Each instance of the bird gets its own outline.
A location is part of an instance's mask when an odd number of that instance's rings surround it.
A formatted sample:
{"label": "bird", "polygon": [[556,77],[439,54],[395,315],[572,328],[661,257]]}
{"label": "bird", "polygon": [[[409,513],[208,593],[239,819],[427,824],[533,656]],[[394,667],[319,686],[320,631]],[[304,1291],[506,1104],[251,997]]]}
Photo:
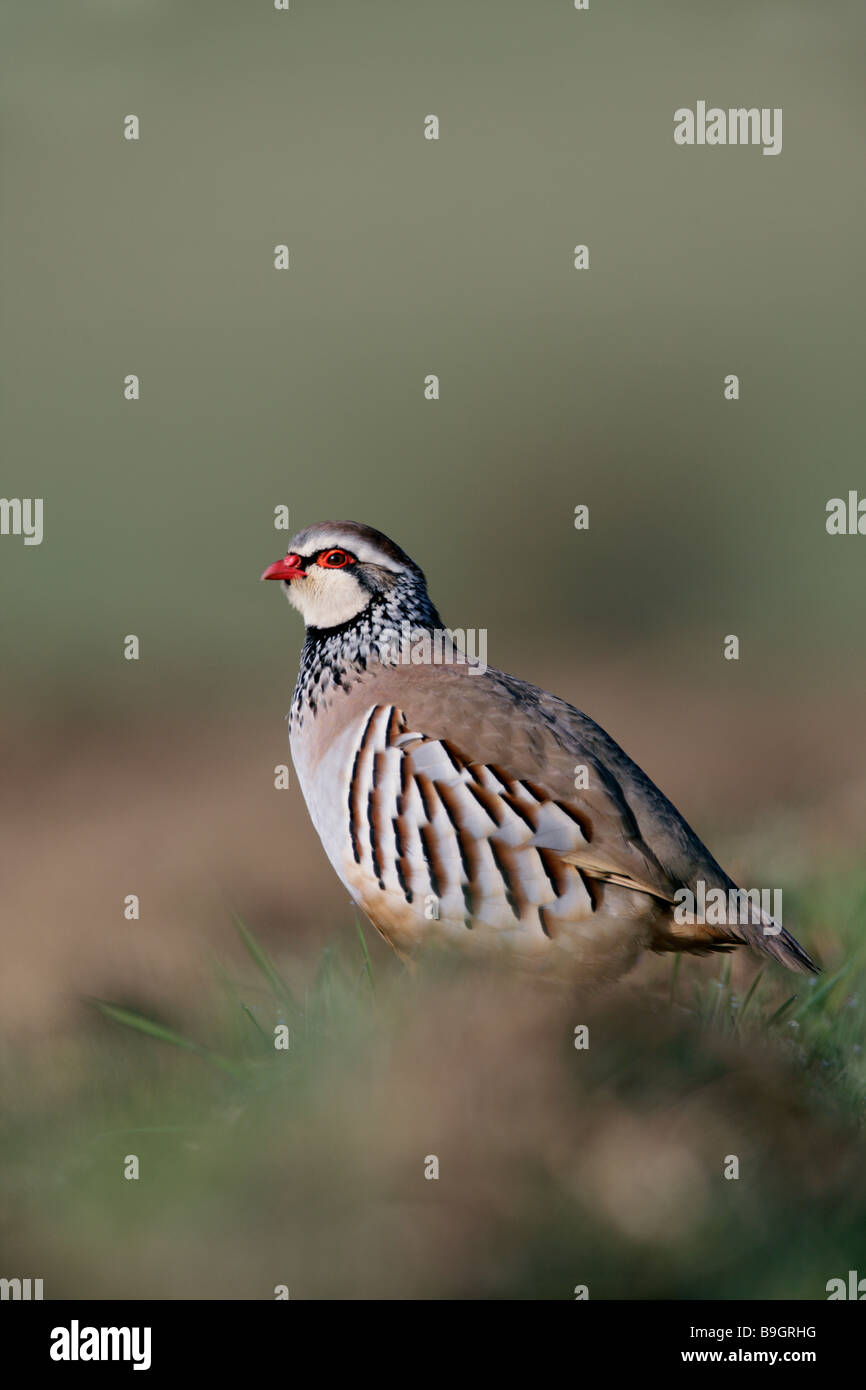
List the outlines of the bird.
{"label": "bird", "polygon": [[[599,725],[564,700],[466,655],[443,625],[420,567],[387,535],[362,522],[332,521],[313,524],[295,534],[285,556],[267,567],[260,578],[279,582],[306,629],[288,721],[292,760],[312,822],[333,868],[354,902],[404,962],[412,964],[430,948],[442,948],[551,977],[602,986],[622,978],[647,952],[705,954],[746,945],[796,971],[818,973],[807,952],[752,894],[741,892],[669,800]],[[737,905],[732,912],[699,910],[711,900]]]}

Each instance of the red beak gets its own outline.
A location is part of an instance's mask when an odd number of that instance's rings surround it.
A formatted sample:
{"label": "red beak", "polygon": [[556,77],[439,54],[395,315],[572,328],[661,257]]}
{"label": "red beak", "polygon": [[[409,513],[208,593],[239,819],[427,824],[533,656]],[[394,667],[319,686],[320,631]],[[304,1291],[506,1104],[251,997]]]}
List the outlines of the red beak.
{"label": "red beak", "polygon": [[262,573],[261,580],[284,580],[288,581],[305,577],[298,555],[291,553],[272,564]]}

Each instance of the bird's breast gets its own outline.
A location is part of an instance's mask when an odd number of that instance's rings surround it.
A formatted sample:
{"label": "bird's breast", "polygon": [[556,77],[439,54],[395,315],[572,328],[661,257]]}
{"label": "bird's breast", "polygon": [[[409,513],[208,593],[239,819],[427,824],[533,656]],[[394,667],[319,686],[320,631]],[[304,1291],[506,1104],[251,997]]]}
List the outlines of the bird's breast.
{"label": "bird's breast", "polygon": [[334,869],[353,898],[400,953],[409,956],[426,944],[456,947],[467,953],[509,955],[541,968],[579,961],[583,969],[597,956],[607,968],[642,945],[646,930],[632,893],[595,886],[561,856],[584,842],[580,826],[560,806],[539,803],[537,793],[498,770],[470,763],[446,742],[411,730],[397,707],[373,704],[327,737],[310,735],[315,724],[292,731],[292,757],[312,820]]}

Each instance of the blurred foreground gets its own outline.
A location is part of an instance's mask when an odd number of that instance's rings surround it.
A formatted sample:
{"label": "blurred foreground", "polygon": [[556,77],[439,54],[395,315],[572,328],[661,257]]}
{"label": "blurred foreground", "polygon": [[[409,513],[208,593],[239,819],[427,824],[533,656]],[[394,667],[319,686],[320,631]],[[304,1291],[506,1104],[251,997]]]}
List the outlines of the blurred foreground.
{"label": "blurred foreground", "polygon": [[[620,663],[596,664],[587,703],[662,784],[729,869],[749,883],[782,883],[786,919],[825,968],[816,982],[768,966],[750,995],[759,961],[650,959],[613,994],[572,999],[479,970],[405,972],[368,927],[362,951],[349,903],[320,850],[297,791],[275,792],[272,767],[286,759],[285,726],[272,707],[185,723],[66,728],[9,744],[3,834],[9,854],[3,943],[0,1161],[7,1201],[1,1228],[4,1272],[45,1278],[46,1297],[266,1298],[286,1284],[292,1298],[568,1298],[584,1283],[593,1298],[823,1298],[826,1281],[861,1265],[866,1231],[863,1191],[866,1004],[863,955],[866,873],[862,866],[864,768],[850,748],[858,711],[854,694],[777,703],[772,689],[745,702],[692,683],[687,708],[673,674],[656,671],[651,703],[638,701]],[[244,949],[231,914],[245,921],[280,973]],[[122,900],[133,891],[141,897],[141,919],[124,921]],[[567,695],[570,681],[542,668],[537,677]],[[288,1024],[290,1049],[274,1051],[273,1028]],[[574,1029],[589,1026],[589,1050],[574,1049]],[[129,1155],[139,1157],[139,1180],[123,1177]],[[439,1180],[423,1176],[429,1155],[439,1158]],[[723,1177],[731,1154],[739,1159],[739,1179]],[[94,995],[118,1007],[106,1016]]]}
{"label": "blurred foreground", "polygon": [[[849,982],[801,984],[793,1002],[762,978],[752,995],[687,963],[664,986],[620,989],[603,1000],[567,999],[490,972],[429,970],[409,978],[396,966],[377,973],[348,929],[307,989],[295,995],[252,941],[246,970],[211,984],[181,1036],[152,1018],[113,1008],[95,1014],[71,1047],[34,1052],[14,1077],[16,1119],[4,1122],[3,1163],[14,1201],[6,1221],[4,1264],[45,1279],[46,1297],[271,1299],[285,1285],[291,1298],[573,1298],[576,1285],[587,1285],[590,1298],[823,1298],[827,1281],[857,1267],[866,1239],[866,1199],[860,1182],[866,1149],[858,1128],[866,1087],[862,1038],[866,998],[851,995]],[[274,1027],[288,1025],[290,1048],[274,1050]],[[573,1045],[577,1026],[588,1027],[588,1049]],[[725,1178],[733,1156],[740,1163],[737,1180]],[[139,1179],[124,1178],[134,1154]],[[439,1177],[424,1177],[436,1157]]]}

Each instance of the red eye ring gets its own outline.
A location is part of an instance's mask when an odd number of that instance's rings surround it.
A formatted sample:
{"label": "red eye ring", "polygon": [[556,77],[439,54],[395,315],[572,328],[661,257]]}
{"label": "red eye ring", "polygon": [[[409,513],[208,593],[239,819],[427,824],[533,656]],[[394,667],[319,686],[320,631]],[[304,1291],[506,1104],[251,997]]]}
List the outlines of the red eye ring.
{"label": "red eye ring", "polygon": [[322,553],[317,559],[316,563],[322,567],[327,568],[342,568],[354,563],[354,559],[344,550],[340,548],[334,548]]}

